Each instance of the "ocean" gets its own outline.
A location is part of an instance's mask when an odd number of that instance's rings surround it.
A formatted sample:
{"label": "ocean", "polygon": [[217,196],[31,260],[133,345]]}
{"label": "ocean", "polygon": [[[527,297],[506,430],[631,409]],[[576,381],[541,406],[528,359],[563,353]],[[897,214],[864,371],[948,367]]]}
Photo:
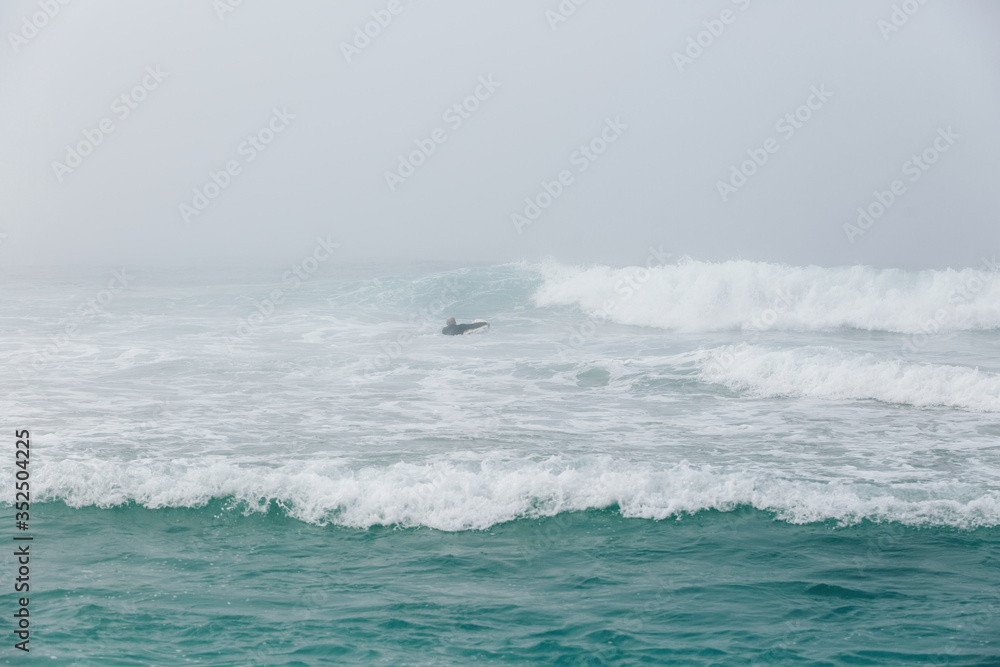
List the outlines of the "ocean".
{"label": "ocean", "polygon": [[[911,271],[858,266],[830,268],[750,262],[663,261],[655,251],[646,263],[628,267],[576,266],[553,261],[458,268],[437,265],[345,266],[332,259],[304,271],[5,271],[0,320],[8,472],[0,476],[0,511],[9,545],[3,560],[4,664],[97,665],[764,665],[1000,665],[1000,285],[992,259],[967,269]],[[491,321],[487,333],[450,337],[439,333],[447,316]],[[30,520],[16,529],[15,483],[30,471]],[[30,545],[30,591],[14,592],[19,546]],[[16,648],[20,608],[30,610],[28,653]],[[16,433],[29,431],[30,464],[16,467]]]}

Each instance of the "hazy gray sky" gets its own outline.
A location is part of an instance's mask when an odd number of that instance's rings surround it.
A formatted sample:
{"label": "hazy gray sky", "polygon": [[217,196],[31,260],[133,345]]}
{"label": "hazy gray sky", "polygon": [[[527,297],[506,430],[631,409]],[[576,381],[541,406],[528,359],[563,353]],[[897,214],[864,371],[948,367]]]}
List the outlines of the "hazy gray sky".
{"label": "hazy gray sky", "polygon": [[914,267],[970,266],[1000,250],[1000,5],[986,0],[965,2],[864,0],[809,2],[747,0],[598,2],[546,1],[350,2],[235,0],[104,1],[6,0],[0,6],[0,233],[3,264],[278,265],[311,251],[319,235],[340,243],[343,261],[442,259],[463,263],[543,258],[618,264],[641,263],[650,244],[694,258]]}

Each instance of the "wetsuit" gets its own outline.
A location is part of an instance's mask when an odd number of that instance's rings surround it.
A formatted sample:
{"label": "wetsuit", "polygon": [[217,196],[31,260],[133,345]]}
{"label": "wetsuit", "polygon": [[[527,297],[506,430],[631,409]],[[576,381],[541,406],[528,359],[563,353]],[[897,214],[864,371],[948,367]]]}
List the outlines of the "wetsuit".
{"label": "wetsuit", "polygon": [[486,322],[475,322],[473,323],[468,323],[449,325],[442,329],[442,334],[447,335],[463,335],[467,330],[475,329],[490,325]]}

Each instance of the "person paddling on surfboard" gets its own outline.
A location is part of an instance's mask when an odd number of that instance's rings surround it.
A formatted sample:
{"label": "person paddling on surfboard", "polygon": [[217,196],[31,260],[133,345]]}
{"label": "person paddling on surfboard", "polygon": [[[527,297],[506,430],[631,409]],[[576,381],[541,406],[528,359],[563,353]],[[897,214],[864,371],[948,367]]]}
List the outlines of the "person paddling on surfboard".
{"label": "person paddling on surfboard", "polygon": [[442,334],[447,335],[462,335],[487,329],[490,326],[488,322],[480,320],[470,323],[457,324],[454,317],[447,317],[446,326],[442,330]]}

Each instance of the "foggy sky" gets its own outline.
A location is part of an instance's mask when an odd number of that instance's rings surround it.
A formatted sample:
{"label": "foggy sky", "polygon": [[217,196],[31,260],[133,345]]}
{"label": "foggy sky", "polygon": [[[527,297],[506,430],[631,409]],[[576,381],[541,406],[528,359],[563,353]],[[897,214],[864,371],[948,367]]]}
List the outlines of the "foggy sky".
{"label": "foggy sky", "polygon": [[[991,2],[900,1],[794,2],[528,1],[268,2],[257,0],[111,1],[6,0],[0,9],[0,260],[4,265],[275,266],[308,253],[322,236],[340,244],[341,261],[445,260],[460,264],[554,257],[563,261],[638,264],[652,245],[678,256],[715,261],[741,259],[824,265],[864,264],[910,268],[974,266],[1000,251],[1000,39],[1000,7]],[[400,177],[400,160],[422,147],[411,174]],[[885,212],[857,231],[858,208],[880,211]],[[528,225],[528,199],[545,202],[552,200]],[[85,152],[70,171],[67,151]],[[934,164],[914,163],[927,150]]]}

